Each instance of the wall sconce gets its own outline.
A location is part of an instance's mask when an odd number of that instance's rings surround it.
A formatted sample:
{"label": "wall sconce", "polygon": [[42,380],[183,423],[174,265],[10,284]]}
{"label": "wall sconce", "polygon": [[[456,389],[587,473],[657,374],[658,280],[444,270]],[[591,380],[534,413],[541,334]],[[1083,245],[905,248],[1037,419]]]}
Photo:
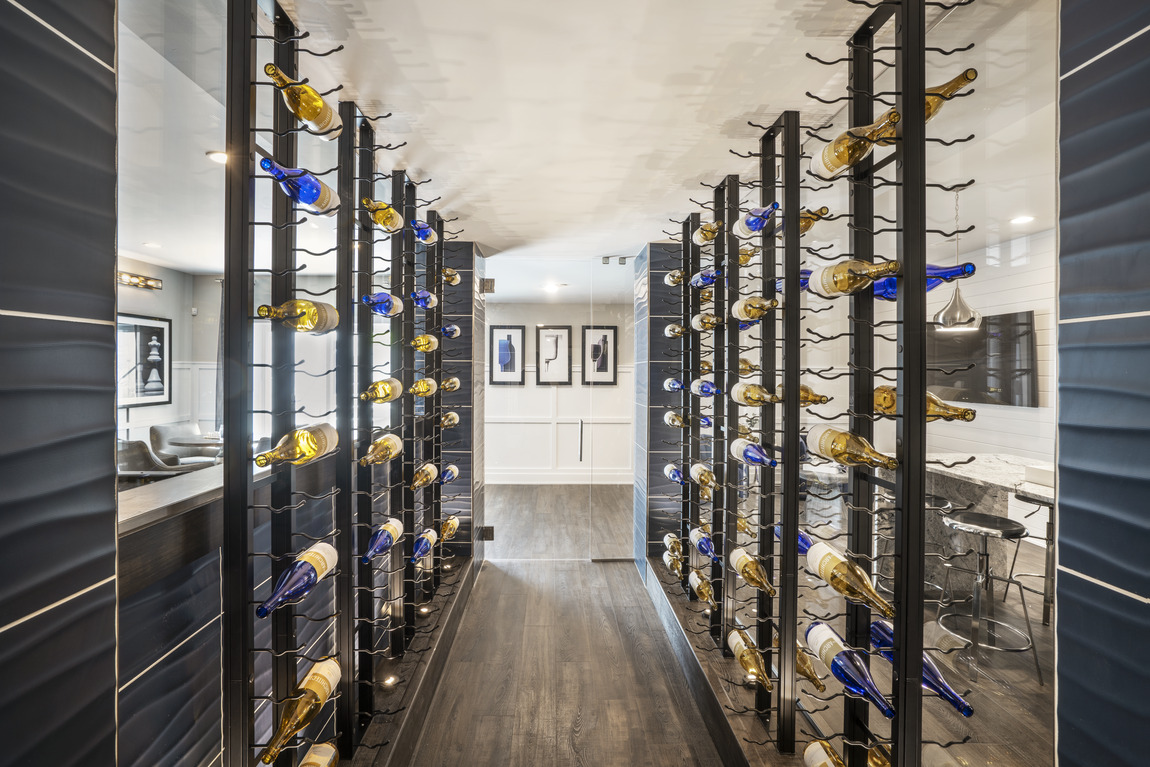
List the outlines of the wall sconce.
{"label": "wall sconce", "polygon": [[117,272],[117,277],[119,284],[135,287],[154,290],[161,290],[163,286],[161,279],[123,272]]}

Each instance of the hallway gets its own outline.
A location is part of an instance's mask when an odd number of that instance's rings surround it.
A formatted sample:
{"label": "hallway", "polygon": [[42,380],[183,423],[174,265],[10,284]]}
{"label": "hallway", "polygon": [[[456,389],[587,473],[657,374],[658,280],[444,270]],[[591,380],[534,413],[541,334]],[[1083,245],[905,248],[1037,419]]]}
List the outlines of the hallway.
{"label": "hallway", "polygon": [[[489,487],[488,519],[496,526],[496,536],[510,533],[509,519],[523,520],[522,540],[551,541],[550,546],[532,548],[533,559],[490,559],[484,563],[431,708],[414,763],[422,767],[512,765],[548,767],[552,765],[718,766],[720,761],[689,695],[649,598],[632,562],[591,562],[571,558],[570,536],[535,537],[552,514],[562,514],[568,530],[590,529],[587,502],[572,503],[571,486]],[[625,536],[630,521],[617,512],[614,524],[596,528],[596,534]],[[628,485],[616,491],[595,488],[595,499],[618,510],[623,504],[612,497],[631,490]],[[541,518],[526,526],[533,504]]]}

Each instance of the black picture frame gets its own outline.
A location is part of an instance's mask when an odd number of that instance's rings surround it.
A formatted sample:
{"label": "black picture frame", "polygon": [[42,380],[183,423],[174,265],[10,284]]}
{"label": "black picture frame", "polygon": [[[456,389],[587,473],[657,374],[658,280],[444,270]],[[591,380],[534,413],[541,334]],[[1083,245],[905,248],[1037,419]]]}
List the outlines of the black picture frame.
{"label": "black picture frame", "polygon": [[[550,325],[536,325],[536,386],[572,386],[572,326]],[[565,365],[560,365],[564,372],[562,377],[549,375],[556,371],[543,370],[554,362],[561,362],[565,347]],[[546,358],[553,351],[557,355],[552,358]],[[553,350],[550,338],[556,338]]]}
{"label": "black picture frame", "polygon": [[131,408],[172,404],[172,319],[120,313],[117,316],[116,336],[117,370],[117,408]]}
{"label": "black picture frame", "polygon": [[[600,385],[605,386],[617,386],[618,372],[618,326],[598,325],[582,325],[582,336],[581,376],[583,385],[590,386]],[[596,348],[602,343],[595,338],[605,338],[607,343],[606,353],[594,358]],[[608,370],[596,370],[592,369],[603,364]]]}
{"label": "black picture frame", "polygon": [[[489,385],[525,386],[525,357],[526,325],[490,325],[487,358]],[[497,334],[504,337],[500,341],[509,340],[512,354],[510,369],[501,369],[508,363],[499,361],[500,348],[497,342]]]}

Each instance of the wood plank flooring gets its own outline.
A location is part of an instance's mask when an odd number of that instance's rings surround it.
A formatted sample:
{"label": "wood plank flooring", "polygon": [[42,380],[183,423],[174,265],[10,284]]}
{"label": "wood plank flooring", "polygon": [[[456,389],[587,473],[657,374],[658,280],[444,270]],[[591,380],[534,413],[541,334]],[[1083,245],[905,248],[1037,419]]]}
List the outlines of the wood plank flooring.
{"label": "wood plank flooring", "polygon": [[491,560],[508,559],[610,559],[631,557],[633,550],[633,487],[628,485],[506,485],[487,487],[486,524],[495,526],[495,540],[486,544],[486,557]]}

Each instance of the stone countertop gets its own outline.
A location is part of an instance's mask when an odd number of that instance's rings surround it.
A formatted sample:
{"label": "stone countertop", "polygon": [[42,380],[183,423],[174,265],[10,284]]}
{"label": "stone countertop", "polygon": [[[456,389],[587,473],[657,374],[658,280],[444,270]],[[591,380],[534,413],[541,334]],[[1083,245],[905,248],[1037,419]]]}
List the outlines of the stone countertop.
{"label": "stone countertop", "polygon": [[1025,475],[1027,466],[1051,467],[1049,463],[1007,454],[984,454],[976,456],[973,462],[952,466],[937,465],[929,461],[941,461],[947,464],[953,464],[969,459],[969,454],[940,453],[928,455],[927,472],[968,482],[979,486],[1004,488],[1011,492],[1020,491],[1033,497],[1054,503],[1054,488],[1026,481]]}

